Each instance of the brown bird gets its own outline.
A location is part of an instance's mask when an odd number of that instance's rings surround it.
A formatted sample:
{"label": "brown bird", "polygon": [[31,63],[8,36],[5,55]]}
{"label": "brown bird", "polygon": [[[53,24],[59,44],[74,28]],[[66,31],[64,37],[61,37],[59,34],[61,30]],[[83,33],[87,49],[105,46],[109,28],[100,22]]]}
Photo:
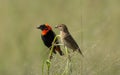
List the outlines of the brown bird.
{"label": "brown bird", "polygon": [[61,42],[67,47],[73,50],[74,51],[78,50],[81,55],[83,56],[83,55],[78,45],[73,38],[69,32],[67,26],[65,24],[62,24],[58,25],[54,28],[58,28],[60,30]]}

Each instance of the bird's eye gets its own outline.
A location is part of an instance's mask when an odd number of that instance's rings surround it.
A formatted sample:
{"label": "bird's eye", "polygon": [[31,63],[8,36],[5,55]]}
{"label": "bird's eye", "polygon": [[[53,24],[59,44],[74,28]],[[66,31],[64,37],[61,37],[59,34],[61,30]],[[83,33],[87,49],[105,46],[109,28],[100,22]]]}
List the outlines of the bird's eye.
{"label": "bird's eye", "polygon": [[61,25],[58,27],[63,27]]}

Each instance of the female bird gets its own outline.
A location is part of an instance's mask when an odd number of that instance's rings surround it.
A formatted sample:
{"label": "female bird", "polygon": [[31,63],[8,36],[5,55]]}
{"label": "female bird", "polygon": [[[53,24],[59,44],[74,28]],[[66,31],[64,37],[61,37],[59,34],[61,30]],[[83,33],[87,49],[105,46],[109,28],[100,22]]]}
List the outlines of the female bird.
{"label": "female bird", "polygon": [[65,24],[62,24],[58,25],[54,28],[58,28],[60,30],[61,42],[67,47],[73,50],[73,51],[78,50],[81,55],[83,56],[83,55],[78,45],[73,38],[69,32],[67,26]]}

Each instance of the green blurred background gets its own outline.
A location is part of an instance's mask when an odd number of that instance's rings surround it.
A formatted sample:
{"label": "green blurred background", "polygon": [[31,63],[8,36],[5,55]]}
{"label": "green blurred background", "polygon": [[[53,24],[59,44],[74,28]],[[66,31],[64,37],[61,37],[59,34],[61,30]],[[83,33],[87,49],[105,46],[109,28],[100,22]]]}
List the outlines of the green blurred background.
{"label": "green blurred background", "polygon": [[[67,25],[71,33],[77,42],[80,46],[85,57],[83,58],[77,53],[72,54],[72,66],[73,72],[72,70],[71,75],[119,75],[120,73],[120,39],[119,41],[120,35],[120,4],[120,0],[0,0],[0,75],[41,75],[42,66],[43,60],[47,59],[47,55],[49,52],[42,42],[40,36],[40,30],[36,30],[36,26],[40,24],[47,23],[51,25],[56,33],[56,34],[60,34],[58,30],[54,29],[54,26],[57,24],[63,23]],[[50,75],[61,75],[60,73],[63,71],[65,63],[63,60],[65,60],[65,56],[61,57],[59,55],[55,55],[55,57],[53,60],[52,64],[53,64],[50,70]]]}

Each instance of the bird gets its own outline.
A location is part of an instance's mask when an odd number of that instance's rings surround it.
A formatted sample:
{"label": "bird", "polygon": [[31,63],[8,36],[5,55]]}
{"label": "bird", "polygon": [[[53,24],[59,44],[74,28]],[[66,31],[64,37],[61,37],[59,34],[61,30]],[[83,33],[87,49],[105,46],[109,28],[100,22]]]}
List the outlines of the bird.
{"label": "bird", "polygon": [[[54,32],[49,24],[42,24],[40,25],[36,28],[41,30],[41,38],[45,46],[49,48],[51,51],[51,46],[53,45],[53,41],[56,36],[55,32]],[[57,45],[53,47],[53,53],[56,54],[56,50],[62,57],[63,54],[64,56],[64,54],[61,49],[59,45]],[[55,44],[59,44],[59,42],[57,38],[55,41]]]}
{"label": "bird", "polygon": [[78,50],[81,55],[84,56],[81,50],[80,49],[80,48],[74,39],[71,35],[66,25],[64,24],[59,24],[54,27],[57,28],[60,32],[61,41],[64,45],[64,46],[68,47],[68,48],[73,50],[74,51]]}

